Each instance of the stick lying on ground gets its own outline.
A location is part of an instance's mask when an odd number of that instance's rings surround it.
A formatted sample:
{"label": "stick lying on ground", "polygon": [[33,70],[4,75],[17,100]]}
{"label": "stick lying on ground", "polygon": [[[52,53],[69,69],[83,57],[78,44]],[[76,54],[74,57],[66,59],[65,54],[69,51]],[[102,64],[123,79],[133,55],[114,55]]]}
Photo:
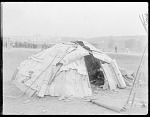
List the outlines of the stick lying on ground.
{"label": "stick lying on ground", "polygon": [[111,105],[108,104],[110,103],[106,104],[105,102],[105,105],[102,101],[100,102],[99,102],[95,100],[92,100],[91,98],[90,102],[92,102],[92,103],[100,106],[108,109],[116,112],[120,113],[120,112],[122,108],[113,106]]}

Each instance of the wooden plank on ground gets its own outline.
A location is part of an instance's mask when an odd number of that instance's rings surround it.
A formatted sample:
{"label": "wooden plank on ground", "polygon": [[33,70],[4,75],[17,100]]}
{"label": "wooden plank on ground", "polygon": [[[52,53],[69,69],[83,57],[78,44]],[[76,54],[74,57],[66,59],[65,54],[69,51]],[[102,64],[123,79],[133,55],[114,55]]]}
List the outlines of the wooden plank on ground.
{"label": "wooden plank on ground", "polygon": [[92,101],[92,103],[100,106],[108,109],[113,111],[120,112],[121,110],[122,108],[123,110],[123,106],[118,107],[120,106],[115,106],[109,103],[104,102],[102,101],[94,100],[90,100],[91,103]]}

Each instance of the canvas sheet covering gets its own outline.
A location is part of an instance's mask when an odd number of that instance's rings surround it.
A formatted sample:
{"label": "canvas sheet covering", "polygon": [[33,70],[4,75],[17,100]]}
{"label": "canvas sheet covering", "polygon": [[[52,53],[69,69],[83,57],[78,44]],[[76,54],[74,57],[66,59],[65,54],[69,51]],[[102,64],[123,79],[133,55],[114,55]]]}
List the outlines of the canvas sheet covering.
{"label": "canvas sheet covering", "polygon": [[44,95],[59,96],[71,97],[70,96],[76,97],[80,97],[82,98],[86,96],[91,96],[92,94],[92,93],[91,89],[88,75],[86,69],[85,64],[83,56],[82,58],[72,63],[61,67],[59,71],[55,77],[52,83],[51,84],[47,84],[47,88],[46,89],[42,91],[40,89],[41,95],[40,93],[38,94],[40,97],[44,97]]}
{"label": "canvas sheet covering", "polygon": [[78,73],[82,75],[88,75],[87,70],[85,64],[84,57],[81,58],[69,64],[65,65],[62,66],[60,70],[57,74],[59,74],[61,72],[65,70],[65,71],[69,71],[71,69],[77,70]]}
{"label": "canvas sheet covering", "polygon": [[[65,50],[70,51],[71,51],[75,48],[71,45],[67,45],[60,43],[61,44],[57,44],[52,47],[45,50],[35,55],[32,56],[34,57],[42,60],[46,60],[50,58],[48,57],[53,57],[57,55],[61,56],[67,51]],[[69,50],[66,49],[70,48],[69,49]]]}
{"label": "canvas sheet covering", "polygon": [[116,60],[115,59],[111,61],[110,65],[112,69],[114,74],[115,74],[117,81],[119,89],[120,88],[125,88],[126,86],[126,84],[122,75],[117,64]]}
{"label": "canvas sheet covering", "polygon": [[[55,66],[51,67],[49,67],[38,79],[37,76],[32,76],[32,78],[25,81],[25,80],[27,77],[19,74],[16,76],[20,79],[16,82],[18,82],[18,86],[23,92],[27,89],[28,89],[27,94],[32,96],[32,95],[35,91],[39,97],[44,97],[44,95],[59,96],[64,96],[68,97],[71,96],[76,97],[80,97],[82,98],[86,96],[91,96],[92,94],[88,75],[85,67],[84,59],[82,58],[77,61],[68,65],[62,67],[62,68],[56,76],[51,84],[50,85],[48,81],[52,78],[51,77],[54,73],[56,68]],[[83,66],[81,67],[76,64],[80,62]],[[73,67],[72,66],[72,65],[77,65]],[[29,89],[27,88],[30,87]],[[45,88],[42,88],[43,87]]]}
{"label": "canvas sheet covering", "polygon": [[[60,59],[66,55],[67,53],[71,52],[76,49],[74,46],[70,45],[60,44],[56,44],[56,45],[52,47],[42,51],[42,52],[39,53],[30,57],[27,58],[29,59],[33,59],[31,60],[37,61],[43,63],[49,63],[52,61],[49,59],[53,58],[52,59],[56,56],[57,56],[56,59]],[[55,62],[54,63],[55,65]]]}
{"label": "canvas sheet covering", "polygon": [[[21,63],[19,67],[19,71],[18,74],[21,74],[23,76],[29,77],[29,71],[33,71],[33,74],[32,75],[36,77],[37,76],[45,69],[49,66],[49,65],[54,66],[62,59],[62,57],[66,55],[66,50],[69,51],[69,52],[74,50],[76,48],[73,48],[73,47],[69,45],[65,46],[62,44],[56,44],[56,46],[53,46],[53,47],[42,52],[36,55],[29,57],[23,62]],[[22,80],[20,77],[19,80]]]}
{"label": "canvas sheet covering", "polygon": [[[70,96],[81,97],[93,95],[92,94],[90,87],[90,85],[86,68],[85,66],[84,55],[88,55],[88,52],[81,47],[79,46],[76,48],[71,45],[64,46],[63,44],[55,44],[57,45],[40,53],[27,58],[25,61],[20,64],[18,73],[17,74],[14,83],[21,90],[27,94],[31,96],[36,92],[36,94],[40,97],[44,97],[45,94],[48,94],[57,96],[61,95]],[[62,66],[51,84],[48,83],[51,79],[57,68],[56,63],[60,62],[61,59],[65,65]],[[77,82],[71,82],[74,80],[71,79],[73,79]],[[65,83],[63,85],[62,81],[63,82]],[[63,86],[64,87],[66,88],[64,90]],[[67,50],[68,52],[65,51]],[[49,86],[49,91],[48,89]],[[52,89],[54,88],[55,90]]]}
{"label": "canvas sheet covering", "polygon": [[111,58],[104,54],[102,54],[97,52],[93,52],[93,56],[98,59],[108,63],[109,63],[113,60]]}
{"label": "canvas sheet covering", "polygon": [[[62,44],[57,44],[54,46],[28,58],[20,64],[19,69],[13,81],[16,86],[22,91],[31,96],[35,93],[40,97],[44,97],[44,95],[59,96],[64,96],[68,97],[69,96],[78,97],[91,96],[92,92],[86,67],[84,59],[84,56],[89,55],[89,52],[80,46],[74,45],[69,43],[65,44],[61,43]],[[104,69],[105,75],[107,79],[110,89],[115,90],[117,84],[120,88],[124,88],[127,86],[126,85],[121,74],[117,65],[116,61],[112,61],[107,55],[96,52],[93,52],[94,57],[98,59],[106,62],[111,64],[107,64],[103,65]],[[94,49],[91,44],[90,46],[93,50]],[[53,80],[53,77],[56,73],[56,75]],[[63,63],[61,64],[56,64],[58,63]],[[55,72],[59,70],[57,73]]]}
{"label": "canvas sheet covering", "polygon": [[34,74],[33,74],[31,78],[27,77],[29,76],[25,76],[23,75],[18,73],[16,77],[16,80],[15,80],[17,83],[19,87],[18,88],[22,91],[24,92],[28,88],[29,91],[31,89],[37,91],[35,92],[39,92],[41,90],[41,86],[45,83],[48,83],[44,81],[49,80],[50,80],[51,76],[52,75],[53,75],[55,67],[53,66],[54,67],[50,67],[41,74],[41,71],[38,75],[38,76]]}
{"label": "canvas sheet covering", "polygon": [[62,63],[64,64],[62,65],[66,65],[71,63],[79,59],[84,56],[89,55],[89,52],[80,46],[78,46],[75,51],[71,51],[73,52],[67,54],[63,59],[61,62]]}
{"label": "canvas sheet covering", "polygon": [[94,57],[105,62],[110,63],[112,60],[110,57],[105,54],[101,53],[103,52],[101,51],[100,50],[96,48],[92,45],[84,41],[83,41],[85,46],[89,47],[92,51],[93,50],[92,52]]}
{"label": "canvas sheet covering", "polygon": [[126,86],[126,82],[124,78],[123,78],[118,66],[115,60],[115,59],[111,61],[110,64],[104,63],[106,64],[102,64],[102,66],[104,71],[104,75],[108,84],[108,85],[111,90],[115,90],[117,87],[121,88],[125,88]]}
{"label": "canvas sheet covering", "polygon": [[108,83],[110,90],[115,90],[117,87],[117,82],[115,80],[115,76],[114,76],[110,67],[108,64],[102,64],[103,69],[104,73],[104,75],[106,79],[108,82]]}
{"label": "canvas sheet covering", "polygon": [[91,50],[97,51],[101,53],[103,52],[101,51],[89,43],[88,43],[84,41],[81,42],[83,42],[85,46],[89,47]]}
{"label": "canvas sheet covering", "polygon": [[45,95],[57,96],[74,97],[80,97],[82,98],[86,96],[92,96],[92,91],[90,86],[89,79],[87,75],[82,75],[77,73],[77,70],[70,69],[69,71],[64,71],[60,72],[60,74],[56,76],[54,80],[50,86],[48,86],[47,91]]}

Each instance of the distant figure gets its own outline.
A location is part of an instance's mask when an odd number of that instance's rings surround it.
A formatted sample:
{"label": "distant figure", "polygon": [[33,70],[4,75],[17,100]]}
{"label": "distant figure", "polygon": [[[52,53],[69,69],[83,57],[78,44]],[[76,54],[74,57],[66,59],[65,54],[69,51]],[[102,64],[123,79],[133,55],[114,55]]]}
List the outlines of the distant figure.
{"label": "distant figure", "polygon": [[117,54],[117,46],[115,46],[115,51]]}

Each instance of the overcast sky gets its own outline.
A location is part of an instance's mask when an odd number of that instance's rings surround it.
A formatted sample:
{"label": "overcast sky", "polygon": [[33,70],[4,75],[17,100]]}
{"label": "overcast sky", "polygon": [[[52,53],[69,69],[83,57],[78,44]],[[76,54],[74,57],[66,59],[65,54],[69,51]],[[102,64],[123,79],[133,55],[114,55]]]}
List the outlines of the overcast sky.
{"label": "overcast sky", "polygon": [[134,3],[120,2],[109,3],[95,2],[80,3],[72,2],[59,3],[51,2],[43,2],[33,3],[35,2],[10,3],[6,2],[2,4],[3,12],[3,35],[28,36],[39,34],[45,36],[45,35],[58,36],[84,37],[110,36],[111,35],[116,36],[139,35],[146,35],[145,31],[141,23],[138,15],[143,14],[147,12],[148,14],[148,3],[144,2],[132,2]]}

